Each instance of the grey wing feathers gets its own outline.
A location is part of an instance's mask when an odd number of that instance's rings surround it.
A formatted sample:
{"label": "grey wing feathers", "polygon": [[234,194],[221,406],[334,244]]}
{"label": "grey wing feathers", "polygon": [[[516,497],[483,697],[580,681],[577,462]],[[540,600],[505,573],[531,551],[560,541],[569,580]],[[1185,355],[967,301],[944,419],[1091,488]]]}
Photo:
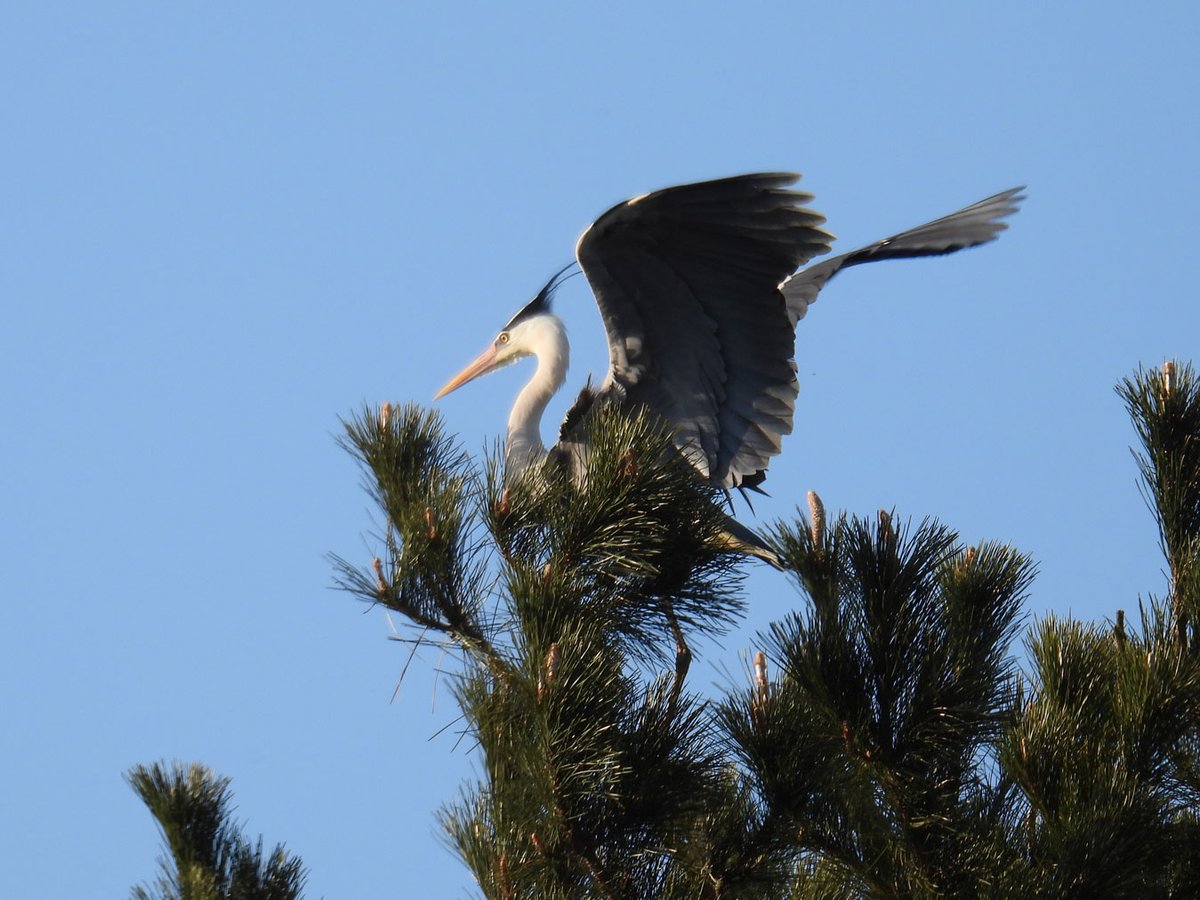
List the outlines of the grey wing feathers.
{"label": "grey wing feathers", "polygon": [[788,188],[799,176],[788,174],[756,174],[665,189],[619,204],[600,217],[580,238],[575,254],[596,295],[609,340],[611,368],[605,388],[622,393],[628,403],[648,406],[674,426],[678,448],[705,477],[728,488],[740,485],[746,476],[757,477],[780,448],[781,436],[790,432],[797,390],[794,363],[794,331],[779,286],[797,267],[829,249],[831,236],[819,228],[825,218],[803,206],[812,196]]}
{"label": "grey wing feathers", "polygon": [[1017,211],[1023,198],[1021,186],[999,193],[946,216],[851,252],[824,261],[795,274],[781,286],[787,302],[789,317],[793,325],[801,318],[829,279],[843,268],[876,260],[942,255],[989,242],[1009,226],[1002,220]]}

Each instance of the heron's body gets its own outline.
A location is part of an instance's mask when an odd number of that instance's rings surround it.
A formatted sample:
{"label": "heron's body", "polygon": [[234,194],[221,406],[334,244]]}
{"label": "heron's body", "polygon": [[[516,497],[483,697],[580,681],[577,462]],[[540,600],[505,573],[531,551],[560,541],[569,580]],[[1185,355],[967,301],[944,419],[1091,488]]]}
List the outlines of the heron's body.
{"label": "heron's body", "polygon": [[[789,188],[799,176],[784,174],[757,174],[668,188],[618,204],[600,217],[579,239],[575,254],[599,304],[610,347],[610,371],[594,395],[582,397],[564,424],[558,447],[569,464],[586,465],[586,447],[580,447],[583,421],[591,404],[615,402],[652,411],[670,425],[678,449],[702,477],[725,488],[758,488],[771,458],[780,452],[782,436],[791,432],[798,388],[794,358],[795,325],[831,277],[845,267],[883,259],[939,255],[991,241],[1006,226],[1001,220],[1017,210],[1020,188],[1006,191],[945,217],[801,270],[806,262],[829,251],[833,237],[821,229],[825,217],[803,206],[812,196]],[[561,271],[508,323],[488,349],[439,392],[439,397],[472,379],[530,354],[538,358],[535,373],[519,394],[509,417],[506,456],[510,471],[520,471],[546,454],[540,435],[541,418],[551,397],[563,384],[570,358],[565,328],[549,308]]]}

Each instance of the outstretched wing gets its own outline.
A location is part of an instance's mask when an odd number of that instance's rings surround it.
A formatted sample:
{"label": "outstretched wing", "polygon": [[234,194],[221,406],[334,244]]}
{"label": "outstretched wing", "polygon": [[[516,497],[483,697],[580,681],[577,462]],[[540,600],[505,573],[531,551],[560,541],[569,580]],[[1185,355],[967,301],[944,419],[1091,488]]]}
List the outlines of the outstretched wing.
{"label": "outstretched wing", "polygon": [[780,286],[800,265],[829,249],[832,237],[819,228],[825,217],[803,207],[812,195],[788,189],[800,176],[791,174],[755,174],[669,188],[629,200],[608,211],[581,235],[575,254],[596,296],[609,340],[611,368],[604,388],[617,387],[630,403],[645,405],[665,418],[675,430],[677,447],[702,475],[727,488],[739,486],[745,476],[757,477],[780,448],[781,435],[790,433],[797,390],[794,361],[794,319],[790,319]]}
{"label": "outstretched wing", "polygon": [[830,258],[793,275],[781,287],[787,301],[788,315],[793,326],[804,315],[823,287],[837,272],[846,267],[878,260],[943,255],[992,241],[1009,226],[1002,220],[1016,212],[1023,197],[1023,186],[999,193],[946,216],[851,252]]}

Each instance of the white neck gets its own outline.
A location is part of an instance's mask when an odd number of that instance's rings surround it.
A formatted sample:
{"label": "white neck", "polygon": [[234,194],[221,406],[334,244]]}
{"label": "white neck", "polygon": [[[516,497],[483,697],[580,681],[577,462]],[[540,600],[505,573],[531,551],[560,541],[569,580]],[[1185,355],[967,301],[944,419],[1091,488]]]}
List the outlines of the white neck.
{"label": "white neck", "polygon": [[550,400],[563,383],[569,366],[569,349],[565,329],[560,320],[551,315],[543,315],[522,325],[531,332],[526,339],[527,345],[537,360],[537,367],[532,377],[518,394],[509,417],[506,450],[506,461],[510,470],[522,470],[545,454],[545,449],[540,432],[541,419]]}

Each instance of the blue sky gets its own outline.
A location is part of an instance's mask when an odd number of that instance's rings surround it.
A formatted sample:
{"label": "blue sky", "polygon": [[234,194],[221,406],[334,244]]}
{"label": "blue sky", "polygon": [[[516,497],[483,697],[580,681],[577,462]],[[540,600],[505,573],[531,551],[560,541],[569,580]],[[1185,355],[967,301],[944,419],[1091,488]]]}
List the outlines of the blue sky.
{"label": "blue sky", "polygon": [[[433,812],[473,770],[468,752],[453,741],[453,698],[435,673],[453,660],[424,650],[392,699],[407,650],[390,640],[386,618],[331,590],[327,550],[370,561],[372,519],[353,464],[333,443],[339,417],[383,400],[425,402],[570,255],[581,228],[616,201],[667,184],[761,169],[799,170],[844,250],[934,217],[1014,184],[1029,184],[1028,203],[997,244],[950,258],[863,266],[836,279],[800,326],[798,423],[757,507],[759,522],[785,515],[814,488],[831,509],[938,516],[970,540],[1008,540],[1040,561],[1029,610],[1104,617],[1163,586],[1156,539],[1127,449],[1134,437],[1111,386],[1138,364],[1198,356],[1200,284],[1195,257],[1200,123],[1194,112],[1200,15],[1194,3],[1160,3],[1136,15],[1127,4],[532,4],[11,4],[0,11],[0,242],[0,390],[4,399],[0,765],[4,771],[0,896],[117,897],[153,873],[158,841],[151,818],[120,778],[129,765],[161,758],[201,759],[231,777],[247,828],[304,855],[313,897],[473,896],[468,876],[439,839]],[[797,601],[784,578],[755,569],[746,629],[699,649],[694,684],[723,684],[763,626]],[[496,436],[525,371],[516,366],[440,402],[450,428],[474,451]],[[604,338],[586,287],[576,278],[559,296],[575,344],[571,386],[606,366]]]}

